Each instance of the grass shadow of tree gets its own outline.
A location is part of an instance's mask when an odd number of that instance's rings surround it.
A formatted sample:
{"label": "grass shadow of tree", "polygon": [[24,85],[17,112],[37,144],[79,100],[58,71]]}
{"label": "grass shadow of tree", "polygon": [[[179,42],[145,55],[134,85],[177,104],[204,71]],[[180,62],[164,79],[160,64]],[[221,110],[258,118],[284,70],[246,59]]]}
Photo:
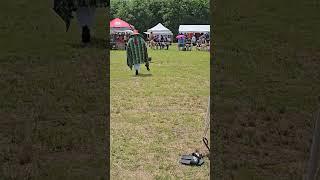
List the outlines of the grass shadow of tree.
{"label": "grass shadow of tree", "polygon": [[139,73],[138,75],[132,75],[132,77],[152,77],[152,74],[143,74]]}
{"label": "grass shadow of tree", "polygon": [[81,42],[76,42],[68,43],[69,46],[75,49],[87,48],[104,49],[109,49],[109,43],[107,43],[107,39],[101,38],[92,38],[90,43],[86,44],[86,45]]}

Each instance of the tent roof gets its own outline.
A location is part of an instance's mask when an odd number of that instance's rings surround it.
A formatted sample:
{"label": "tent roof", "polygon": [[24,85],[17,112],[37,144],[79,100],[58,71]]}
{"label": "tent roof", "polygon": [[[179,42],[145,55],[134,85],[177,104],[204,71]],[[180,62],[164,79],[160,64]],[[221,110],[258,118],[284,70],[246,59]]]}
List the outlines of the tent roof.
{"label": "tent roof", "polygon": [[180,25],[179,28],[179,32],[184,33],[192,32],[197,33],[201,33],[210,32],[210,25]]}
{"label": "tent roof", "polygon": [[128,23],[124,21],[119,18],[116,18],[111,21],[110,22],[110,28],[124,28],[133,30],[134,28],[133,26]]}
{"label": "tent roof", "polygon": [[147,31],[148,33],[153,32],[155,34],[168,34],[172,35],[173,33],[167,28],[160,23],[157,24],[157,25],[152,28],[148,29]]}
{"label": "tent roof", "polygon": [[119,33],[126,33],[133,34],[133,31],[132,30],[128,30],[116,29],[117,30],[111,29],[110,32],[110,34]]}
{"label": "tent roof", "polygon": [[171,31],[169,29],[164,26],[160,23],[157,24],[157,25],[152,28],[148,29],[149,33],[151,31]]}

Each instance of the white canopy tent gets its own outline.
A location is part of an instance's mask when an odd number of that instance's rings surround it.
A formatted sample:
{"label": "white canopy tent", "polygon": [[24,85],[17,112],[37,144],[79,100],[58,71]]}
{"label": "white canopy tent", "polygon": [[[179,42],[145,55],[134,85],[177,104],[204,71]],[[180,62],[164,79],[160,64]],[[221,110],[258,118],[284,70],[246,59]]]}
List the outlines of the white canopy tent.
{"label": "white canopy tent", "polygon": [[151,32],[155,35],[168,35],[172,36],[174,34],[171,31],[160,23],[157,24],[157,25],[152,28],[148,29],[147,32],[144,33],[149,35]]}
{"label": "white canopy tent", "polygon": [[180,25],[179,28],[179,33],[209,33],[210,31],[210,25]]}

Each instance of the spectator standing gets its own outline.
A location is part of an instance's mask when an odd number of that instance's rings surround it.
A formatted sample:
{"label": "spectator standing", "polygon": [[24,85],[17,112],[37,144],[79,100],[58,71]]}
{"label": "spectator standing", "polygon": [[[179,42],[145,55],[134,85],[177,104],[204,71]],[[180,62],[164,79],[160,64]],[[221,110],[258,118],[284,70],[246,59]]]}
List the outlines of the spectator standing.
{"label": "spectator standing", "polygon": [[196,40],[197,42],[195,35],[193,35],[191,41],[193,46],[196,46]]}

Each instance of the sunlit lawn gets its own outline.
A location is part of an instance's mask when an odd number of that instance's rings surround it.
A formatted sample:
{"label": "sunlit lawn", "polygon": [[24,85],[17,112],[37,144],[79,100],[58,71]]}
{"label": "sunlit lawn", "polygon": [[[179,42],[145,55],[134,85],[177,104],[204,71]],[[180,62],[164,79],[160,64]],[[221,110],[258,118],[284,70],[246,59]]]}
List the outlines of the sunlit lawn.
{"label": "sunlit lawn", "polygon": [[134,72],[129,69],[126,64],[126,56],[125,51],[111,51],[111,68],[110,66],[111,80],[111,166],[112,179],[124,179],[208,179],[209,177],[209,161],[206,157],[204,166],[198,167],[188,167],[179,164],[180,155],[190,153],[197,149],[203,152],[206,150],[201,140],[203,134],[205,113],[206,113],[209,93],[209,77],[210,71],[209,52],[194,51],[188,52],[178,51],[175,45],[170,47],[169,51],[165,50],[148,50],[149,54],[152,58],[151,69],[149,73],[143,65],[141,75],[135,77]]}

